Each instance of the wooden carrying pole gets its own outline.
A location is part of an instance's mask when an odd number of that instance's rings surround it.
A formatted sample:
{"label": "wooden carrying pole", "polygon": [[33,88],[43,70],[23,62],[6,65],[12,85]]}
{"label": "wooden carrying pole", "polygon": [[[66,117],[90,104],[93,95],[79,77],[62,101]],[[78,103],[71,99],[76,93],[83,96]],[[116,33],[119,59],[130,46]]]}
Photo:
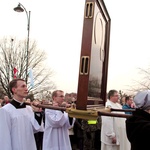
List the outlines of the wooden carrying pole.
{"label": "wooden carrying pole", "polygon": [[[131,116],[131,115],[124,114],[112,112],[113,111],[126,111],[126,110],[118,109],[109,108],[105,109],[106,108],[98,109],[97,108],[95,109],[94,107],[90,109],[86,110],[78,110],[74,108],[56,107],[57,106],[48,105],[38,104],[36,105],[32,104],[33,106],[46,109],[51,109],[56,110],[65,111],[70,115],[68,116],[77,118],[86,119],[97,119],[99,115],[100,116],[105,116],[116,117],[127,118]],[[133,110],[127,110],[129,112],[130,111],[135,111]]]}
{"label": "wooden carrying pole", "polygon": [[106,116],[115,117],[124,118],[128,118],[132,116],[133,115],[127,114],[123,114],[115,113],[111,113],[98,111],[98,116]]}

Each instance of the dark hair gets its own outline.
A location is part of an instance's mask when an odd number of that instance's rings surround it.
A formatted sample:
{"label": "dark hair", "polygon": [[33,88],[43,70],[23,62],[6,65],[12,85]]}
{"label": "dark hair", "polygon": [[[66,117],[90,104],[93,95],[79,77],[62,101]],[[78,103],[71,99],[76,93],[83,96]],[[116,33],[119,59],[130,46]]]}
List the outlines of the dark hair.
{"label": "dark hair", "polygon": [[114,93],[118,93],[118,91],[116,90],[110,90],[108,93],[108,98],[109,100],[111,96],[114,96]]}
{"label": "dark hair", "polygon": [[129,99],[130,101],[131,96],[127,96],[125,97],[125,101],[126,103]]}
{"label": "dark hair", "polygon": [[17,87],[17,82],[20,81],[24,81],[25,83],[25,80],[18,78],[17,79],[13,79],[9,84],[8,86],[11,93],[13,94],[12,88]]}

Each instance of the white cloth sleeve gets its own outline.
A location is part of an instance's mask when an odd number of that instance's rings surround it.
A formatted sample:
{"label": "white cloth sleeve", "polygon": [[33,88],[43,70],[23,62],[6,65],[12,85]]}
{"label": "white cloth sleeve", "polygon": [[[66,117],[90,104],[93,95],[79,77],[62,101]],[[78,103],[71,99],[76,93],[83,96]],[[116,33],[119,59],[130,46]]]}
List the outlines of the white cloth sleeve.
{"label": "white cloth sleeve", "polygon": [[46,109],[45,112],[46,117],[48,124],[52,127],[57,127],[55,128],[60,127],[61,127],[65,125],[65,126],[69,128],[70,126],[69,119],[68,118],[68,114],[66,112],[62,112],[58,110],[50,110]]}
{"label": "white cloth sleeve", "polygon": [[34,113],[31,107],[29,106],[27,106],[28,111],[30,120],[31,121],[34,133],[39,132],[43,132],[44,130],[43,126],[41,125],[39,125],[39,124],[35,118]]}
{"label": "white cloth sleeve", "polygon": [[113,117],[102,117],[102,121],[103,125],[105,128],[105,132],[106,136],[110,138],[114,138],[116,135],[115,136],[114,126],[114,122]]}
{"label": "white cloth sleeve", "polygon": [[3,150],[12,150],[11,139],[11,120],[9,114],[5,109],[1,108],[0,109],[0,121],[1,119],[0,124],[0,149]]}

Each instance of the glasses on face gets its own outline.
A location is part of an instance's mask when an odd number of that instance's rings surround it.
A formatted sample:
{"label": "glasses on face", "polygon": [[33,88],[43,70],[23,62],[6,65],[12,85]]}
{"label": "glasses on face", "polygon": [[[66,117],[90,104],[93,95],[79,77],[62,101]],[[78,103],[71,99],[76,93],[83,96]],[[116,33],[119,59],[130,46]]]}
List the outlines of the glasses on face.
{"label": "glasses on face", "polygon": [[119,97],[119,95],[114,95],[114,97]]}
{"label": "glasses on face", "polygon": [[64,98],[64,96],[62,95],[58,96],[55,97],[59,97]]}

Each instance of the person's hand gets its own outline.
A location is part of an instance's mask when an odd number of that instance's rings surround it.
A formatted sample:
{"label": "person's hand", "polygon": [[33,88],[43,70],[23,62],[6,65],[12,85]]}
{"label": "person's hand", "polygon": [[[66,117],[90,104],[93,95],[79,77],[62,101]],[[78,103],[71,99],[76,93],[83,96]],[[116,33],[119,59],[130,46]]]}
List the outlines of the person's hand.
{"label": "person's hand", "polygon": [[71,104],[67,103],[68,102],[63,102],[61,106],[67,108],[71,107]]}
{"label": "person's hand", "polygon": [[51,105],[55,106],[59,106],[60,105],[56,102],[52,102],[54,103]]}
{"label": "person's hand", "polygon": [[66,108],[70,108],[71,106],[72,105],[67,103],[66,106]]}
{"label": "person's hand", "polygon": [[112,138],[112,143],[115,144],[116,144],[116,137]]}
{"label": "person's hand", "polygon": [[136,106],[134,102],[131,104],[131,108],[136,108]]}
{"label": "person's hand", "polygon": [[38,107],[37,108],[38,104],[39,104],[41,103],[37,101],[33,101],[31,104],[31,106],[34,112],[41,112],[42,109]]}
{"label": "person's hand", "polygon": [[31,105],[37,106],[42,103],[40,103],[40,102],[35,100],[36,101],[31,102]]}

